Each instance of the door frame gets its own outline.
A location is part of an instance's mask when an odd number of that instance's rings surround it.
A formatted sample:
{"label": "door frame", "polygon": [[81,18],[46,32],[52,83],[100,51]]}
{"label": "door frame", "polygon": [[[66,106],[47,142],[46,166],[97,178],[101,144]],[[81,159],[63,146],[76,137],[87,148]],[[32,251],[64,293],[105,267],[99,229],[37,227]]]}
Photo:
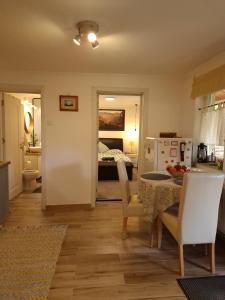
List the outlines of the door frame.
{"label": "door frame", "polygon": [[[44,86],[18,85],[14,85],[12,84],[8,85],[0,84],[0,91],[1,95],[4,93],[23,93],[40,94],[41,96],[41,133],[42,155],[41,159],[42,179],[42,185],[41,202],[41,206],[43,210],[46,209],[47,199],[47,187],[46,166],[46,123],[45,125],[46,114],[44,102],[43,100],[45,95],[45,90]],[[4,109],[1,103],[0,116],[1,128],[4,126]],[[0,141],[0,151],[1,151],[0,155],[0,159],[2,158],[3,152],[2,137],[3,137],[2,133],[2,129],[1,129],[0,136],[1,140]]]}
{"label": "door frame", "polygon": [[121,95],[140,96],[140,100],[139,133],[138,158],[139,166],[138,170],[138,174],[142,173],[144,165],[144,140],[147,135],[147,129],[148,125],[147,120],[148,120],[149,94],[149,88],[116,88],[96,87],[92,87],[92,100],[93,98],[92,105],[92,140],[91,145],[92,143],[92,164],[91,169],[92,167],[91,178],[92,178],[91,183],[91,206],[93,209],[96,205],[96,199],[98,176],[98,170],[97,166],[98,160],[97,158],[98,154],[97,146],[98,132],[98,115],[99,99],[99,95]]}

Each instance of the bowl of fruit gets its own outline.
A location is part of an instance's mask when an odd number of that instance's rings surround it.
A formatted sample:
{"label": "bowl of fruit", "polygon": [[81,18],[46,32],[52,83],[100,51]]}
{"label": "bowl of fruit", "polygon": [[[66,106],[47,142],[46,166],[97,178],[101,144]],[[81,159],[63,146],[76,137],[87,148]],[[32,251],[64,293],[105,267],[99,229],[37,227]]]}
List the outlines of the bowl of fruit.
{"label": "bowl of fruit", "polygon": [[182,184],[183,180],[183,177],[184,173],[189,172],[190,170],[187,166],[183,165],[181,165],[177,163],[176,165],[172,166],[171,165],[167,166],[167,170],[170,175],[174,178],[176,183],[178,184]]}

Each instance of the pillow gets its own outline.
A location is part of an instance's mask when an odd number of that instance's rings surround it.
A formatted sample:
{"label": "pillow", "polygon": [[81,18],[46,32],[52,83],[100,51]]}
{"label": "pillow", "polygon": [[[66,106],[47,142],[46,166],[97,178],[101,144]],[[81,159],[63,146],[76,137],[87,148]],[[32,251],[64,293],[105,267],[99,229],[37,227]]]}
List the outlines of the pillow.
{"label": "pillow", "polygon": [[98,152],[102,152],[100,153],[108,151],[109,149],[107,146],[100,141],[98,143]]}

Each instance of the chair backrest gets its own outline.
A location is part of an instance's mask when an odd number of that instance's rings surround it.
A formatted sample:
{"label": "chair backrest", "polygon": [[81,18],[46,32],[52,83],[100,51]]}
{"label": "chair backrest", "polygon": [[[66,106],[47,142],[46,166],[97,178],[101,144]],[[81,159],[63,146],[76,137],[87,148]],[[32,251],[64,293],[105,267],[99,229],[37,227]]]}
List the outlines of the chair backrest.
{"label": "chair backrest", "polygon": [[117,161],[117,167],[118,173],[121,189],[122,197],[123,209],[126,209],[127,205],[128,206],[130,199],[130,191],[128,177],[126,167],[124,161],[121,159]]}
{"label": "chair backrest", "polygon": [[218,215],[219,204],[223,186],[224,178],[224,173],[187,173],[184,177],[184,183],[180,202],[178,223],[179,231],[178,239],[183,244],[214,243],[217,229]]}

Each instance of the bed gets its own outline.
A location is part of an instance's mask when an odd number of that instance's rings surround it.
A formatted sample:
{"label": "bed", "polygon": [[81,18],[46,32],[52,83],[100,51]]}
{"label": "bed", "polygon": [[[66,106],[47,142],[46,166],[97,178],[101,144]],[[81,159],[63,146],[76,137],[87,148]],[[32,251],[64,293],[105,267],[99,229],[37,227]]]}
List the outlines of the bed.
{"label": "bed", "polygon": [[121,138],[99,138],[99,142],[103,143],[105,145],[109,148],[109,150],[105,149],[103,149],[107,151],[99,151],[98,156],[98,180],[118,180],[117,164],[117,160],[119,159],[123,159],[124,160],[129,180],[132,180],[133,169],[133,165],[129,157],[126,156],[123,152],[123,139]]}

